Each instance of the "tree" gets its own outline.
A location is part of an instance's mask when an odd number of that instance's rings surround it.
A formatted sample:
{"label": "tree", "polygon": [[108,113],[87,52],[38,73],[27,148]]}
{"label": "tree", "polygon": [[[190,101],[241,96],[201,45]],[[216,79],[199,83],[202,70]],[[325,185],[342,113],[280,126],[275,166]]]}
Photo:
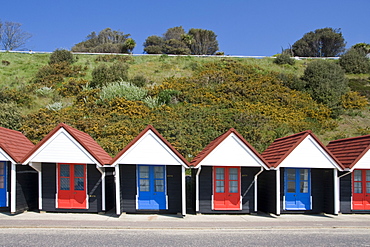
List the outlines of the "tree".
{"label": "tree", "polygon": [[79,43],[72,47],[72,52],[83,52],[104,53],[131,53],[135,46],[136,46],[136,42],[131,38],[129,38],[131,34],[125,34],[122,32],[113,30],[109,28],[107,28],[101,31],[100,31],[98,35],[94,32],[93,32],[87,36],[85,41]]}
{"label": "tree", "polygon": [[21,29],[22,24],[19,23],[6,21],[5,24],[0,23],[0,39],[3,46],[5,50],[14,50],[23,46],[32,36],[30,33],[26,32]]}
{"label": "tree", "polygon": [[352,49],[348,50],[345,54],[340,57],[339,62],[340,66],[348,73],[357,74],[365,74],[370,72],[370,61],[366,56],[365,49],[363,48],[350,48]]}
{"label": "tree", "polygon": [[318,102],[326,105],[332,109],[335,115],[340,107],[341,98],[348,90],[348,83],[344,72],[341,67],[337,64],[330,61],[320,60],[310,62],[304,72],[302,79],[305,83],[304,90],[308,92],[314,100]]}
{"label": "tree", "polygon": [[190,29],[188,33],[185,32],[181,25],[177,27],[169,28],[163,35],[162,37],[156,36],[149,36],[143,44],[144,48],[144,52],[151,54],[170,54],[185,55],[189,54],[200,55],[211,55],[215,54],[218,49],[218,43],[215,37],[217,37],[213,31],[201,29]]}
{"label": "tree", "polygon": [[302,38],[294,43],[292,47],[295,56],[308,57],[334,57],[344,52],[346,43],[345,42],[340,29],[326,28],[321,28],[323,29],[318,29],[313,32],[306,33]]}
{"label": "tree", "polygon": [[369,54],[370,52],[370,44],[364,43],[358,43],[351,47],[351,49],[354,49],[362,52],[366,54]]}
{"label": "tree", "polygon": [[164,43],[164,39],[161,37],[154,35],[153,36],[149,36],[145,41],[143,45],[144,47],[144,52],[146,52],[148,54],[162,54],[163,47]]}
{"label": "tree", "polygon": [[182,26],[180,26],[176,27],[170,28],[166,31],[167,32],[163,34],[163,38],[164,40],[168,40],[172,39],[181,40],[183,35],[185,34],[185,32]]}
{"label": "tree", "polygon": [[193,38],[190,43],[191,54],[198,55],[213,55],[219,49],[218,46],[217,36],[213,31],[202,29],[195,29],[193,28],[189,30],[188,35],[193,37]]}

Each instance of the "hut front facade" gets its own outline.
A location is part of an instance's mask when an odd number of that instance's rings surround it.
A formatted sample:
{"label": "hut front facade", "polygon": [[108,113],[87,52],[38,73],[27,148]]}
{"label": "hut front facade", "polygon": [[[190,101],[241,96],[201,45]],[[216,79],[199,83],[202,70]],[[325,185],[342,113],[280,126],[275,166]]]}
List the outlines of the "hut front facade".
{"label": "hut front facade", "polygon": [[251,213],[257,211],[257,178],[267,167],[266,163],[257,151],[234,129],[231,129],[214,140],[208,145],[195,157],[191,163],[193,176],[195,185],[195,211],[198,213]]}
{"label": "hut front facade", "polygon": [[115,168],[116,194],[116,212],[119,216],[122,213],[170,213],[186,215],[186,196],[185,171],[189,166],[185,158],[176,150],[172,146],[167,140],[165,140],[153,126],[149,125],[111,161],[111,165]]}
{"label": "hut front facade", "polygon": [[13,213],[35,209],[36,205],[34,202],[33,198],[37,198],[37,173],[28,167],[19,165],[21,160],[34,146],[22,133],[12,130],[6,128],[0,127],[0,209]]}
{"label": "hut front facade", "polygon": [[29,154],[21,162],[38,172],[38,208],[40,211],[61,212],[103,212],[106,210],[105,203],[105,179],[104,164],[108,164],[111,158],[89,135],[65,124],[61,123],[33,148]]}
{"label": "hut front facade", "polygon": [[300,133],[277,139],[261,154],[268,163],[271,171],[261,174],[259,184],[259,204],[262,211],[270,212],[279,215],[282,213],[323,213],[338,214],[339,210],[339,197],[338,172],[343,170],[341,164],[319,140],[311,131],[305,131]]}
{"label": "hut front facade", "polygon": [[370,135],[362,136],[331,141],[327,147],[341,162],[345,169],[341,172],[339,177],[340,181],[340,212],[345,213],[370,213]]}

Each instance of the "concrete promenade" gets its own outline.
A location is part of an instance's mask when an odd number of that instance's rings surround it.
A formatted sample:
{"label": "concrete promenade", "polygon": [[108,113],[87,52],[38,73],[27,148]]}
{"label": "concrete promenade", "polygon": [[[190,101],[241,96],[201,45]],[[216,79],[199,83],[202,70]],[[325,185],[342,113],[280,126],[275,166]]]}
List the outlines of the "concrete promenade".
{"label": "concrete promenade", "polygon": [[183,217],[176,215],[172,215],[124,214],[118,217],[114,213],[100,214],[95,214],[51,213],[26,212],[21,214],[12,215],[8,213],[0,212],[0,228],[65,228],[106,229],[193,229],[266,229],[272,230],[287,229],[303,229],[308,228],[312,229],[329,228],[336,228],[369,229],[370,234],[370,214],[344,214],[336,216],[332,215],[312,215],[290,214],[278,216],[266,214],[248,215],[194,215],[190,214]]}

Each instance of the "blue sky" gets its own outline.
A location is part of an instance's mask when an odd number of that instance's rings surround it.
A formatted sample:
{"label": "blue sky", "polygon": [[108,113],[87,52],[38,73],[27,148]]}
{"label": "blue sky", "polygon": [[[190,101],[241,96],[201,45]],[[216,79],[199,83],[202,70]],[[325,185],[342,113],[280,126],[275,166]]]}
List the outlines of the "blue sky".
{"label": "blue sky", "polygon": [[129,34],[137,43],[134,54],[143,53],[143,43],[148,36],[155,35],[161,36],[170,27],[181,26],[187,31],[191,28],[198,28],[212,30],[217,36],[220,50],[229,55],[260,56],[270,56],[280,52],[282,48],[286,48],[301,38],[306,33],[324,27],[340,28],[347,44],[347,48],[359,42],[370,43],[369,27],[370,23],[370,0],[312,0],[308,1],[296,0],[188,0],[103,0],[13,0],[0,3],[0,20],[22,23],[22,29],[34,35],[26,44],[26,48],[36,51],[52,51],[56,49],[70,49],[73,45],[82,41],[93,31],[98,32],[108,27]]}

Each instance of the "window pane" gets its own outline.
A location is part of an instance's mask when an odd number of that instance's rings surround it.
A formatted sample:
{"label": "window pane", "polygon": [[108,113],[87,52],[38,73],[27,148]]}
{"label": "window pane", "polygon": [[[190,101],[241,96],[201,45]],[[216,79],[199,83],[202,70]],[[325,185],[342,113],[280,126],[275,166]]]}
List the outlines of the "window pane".
{"label": "window pane", "polygon": [[140,179],[140,183],[139,188],[140,186],[140,191],[149,191],[149,180],[147,179]]}
{"label": "window pane", "polygon": [[300,193],[308,193],[308,182],[306,181],[301,181],[300,184]]}
{"label": "window pane", "polygon": [[358,183],[354,183],[354,193],[362,193],[362,185],[361,187],[362,183],[356,182]]}
{"label": "window pane", "polygon": [[74,176],[77,177],[84,177],[84,165],[74,165]]}
{"label": "window pane", "polygon": [[139,173],[140,178],[149,178],[149,166],[139,166],[139,172],[140,174]]}
{"label": "window pane", "polygon": [[295,169],[287,169],[287,179],[290,180],[296,180],[296,173]]}
{"label": "window pane", "polygon": [[219,180],[224,180],[224,168],[216,168],[216,179]]}
{"label": "window pane", "polygon": [[300,180],[308,180],[308,169],[300,169]]}
{"label": "window pane", "polygon": [[220,193],[224,193],[224,181],[216,181],[216,192]]}
{"label": "window pane", "polygon": [[75,178],[74,181],[74,189],[77,190],[84,190],[84,178]]}
{"label": "window pane", "polygon": [[164,192],[164,180],[155,180],[155,192]]}
{"label": "window pane", "polygon": [[366,193],[370,193],[370,182],[367,182],[366,185]]}
{"label": "window pane", "polygon": [[229,181],[229,192],[232,193],[237,193],[238,191],[238,181]]}
{"label": "window pane", "polygon": [[63,177],[70,177],[70,166],[68,165],[60,165],[60,176]]}
{"label": "window pane", "polygon": [[70,190],[70,179],[68,178],[62,178],[64,177],[60,178],[60,189],[63,190]]}
{"label": "window pane", "polygon": [[288,181],[288,193],[295,193],[296,192],[295,189],[296,182],[294,181]]}
{"label": "window pane", "polygon": [[5,182],[4,184],[5,180],[4,182],[4,176],[0,176],[0,189],[6,188],[5,187]]}
{"label": "window pane", "polygon": [[229,171],[229,180],[238,180],[238,169],[236,168],[230,168]]}
{"label": "window pane", "polygon": [[361,174],[362,176],[362,171],[360,170],[355,170],[354,173],[354,181],[362,181],[362,177]]}
{"label": "window pane", "polygon": [[366,170],[366,181],[370,181],[370,170]]}
{"label": "window pane", "polygon": [[5,164],[2,162],[0,162],[0,175],[4,175],[5,168]]}
{"label": "window pane", "polygon": [[164,177],[164,170],[163,168],[165,167],[159,166],[154,166],[154,174],[155,178],[163,179]]}

